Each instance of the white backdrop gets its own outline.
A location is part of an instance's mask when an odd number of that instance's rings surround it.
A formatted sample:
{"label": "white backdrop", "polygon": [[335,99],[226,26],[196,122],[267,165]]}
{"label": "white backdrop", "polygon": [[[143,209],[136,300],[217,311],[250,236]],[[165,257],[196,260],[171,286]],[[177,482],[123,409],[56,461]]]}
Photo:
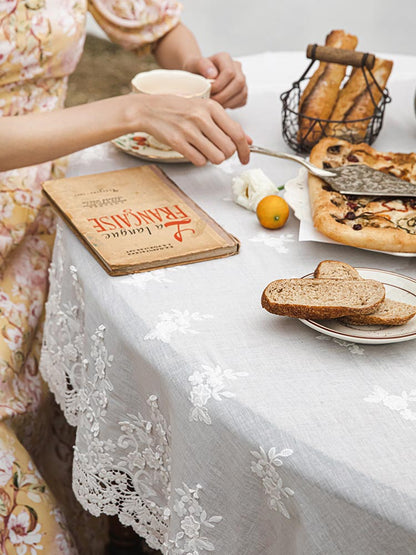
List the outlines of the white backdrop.
{"label": "white backdrop", "polygon": [[[416,40],[414,31],[416,18],[416,0],[350,0],[346,3],[335,0],[320,0],[316,2],[308,0],[258,0],[253,2],[246,0],[182,0],[184,7],[183,20],[196,34],[205,55],[221,50],[227,50],[235,56],[245,55],[270,50],[304,50],[307,44],[314,42],[322,44],[327,33],[333,29],[344,29],[359,36],[359,50],[378,52],[386,52],[416,54]],[[90,20],[88,29],[95,34],[104,35],[94,22]]]}

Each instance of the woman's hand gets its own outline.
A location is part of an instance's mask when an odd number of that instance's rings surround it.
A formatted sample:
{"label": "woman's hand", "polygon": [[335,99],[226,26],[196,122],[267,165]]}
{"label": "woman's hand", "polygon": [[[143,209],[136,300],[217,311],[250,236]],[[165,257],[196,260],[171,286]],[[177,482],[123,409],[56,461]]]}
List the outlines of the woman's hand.
{"label": "woman's hand", "polygon": [[251,140],[244,132],[241,126],[227,115],[224,109],[216,102],[210,99],[188,99],[171,95],[131,95],[132,102],[140,102],[138,106],[137,123],[131,122],[135,127],[152,135],[158,140],[167,144],[182,154],[195,165],[202,166],[208,161],[218,165],[237,151],[240,160],[244,165],[249,161]]}
{"label": "woman's hand", "polygon": [[213,80],[211,91],[211,98],[219,103],[225,108],[235,108],[240,107],[246,104],[248,91],[245,77],[242,71],[241,63],[232,59],[228,53],[222,52],[206,58],[200,56],[191,58],[185,61],[183,68],[184,70],[199,74],[207,78]]}

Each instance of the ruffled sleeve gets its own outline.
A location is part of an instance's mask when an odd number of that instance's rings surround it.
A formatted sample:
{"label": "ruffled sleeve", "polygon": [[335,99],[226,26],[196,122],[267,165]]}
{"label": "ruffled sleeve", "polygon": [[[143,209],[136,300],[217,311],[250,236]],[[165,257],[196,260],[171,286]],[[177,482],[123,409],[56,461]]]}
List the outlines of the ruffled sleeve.
{"label": "ruffled sleeve", "polygon": [[129,50],[144,50],[176,26],[180,19],[180,14],[183,6],[175,0],[88,0],[89,10],[97,22],[112,41]]}

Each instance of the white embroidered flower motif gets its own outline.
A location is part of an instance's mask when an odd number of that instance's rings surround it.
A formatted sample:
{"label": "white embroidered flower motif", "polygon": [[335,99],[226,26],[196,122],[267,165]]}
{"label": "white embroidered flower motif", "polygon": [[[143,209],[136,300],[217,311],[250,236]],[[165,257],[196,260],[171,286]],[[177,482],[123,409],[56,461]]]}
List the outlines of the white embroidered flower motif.
{"label": "white embroidered flower motif", "polygon": [[81,372],[83,383],[78,396],[79,403],[78,408],[82,419],[86,420],[85,426],[89,427],[94,436],[97,437],[100,429],[100,421],[103,421],[107,411],[108,397],[108,392],[113,391],[113,386],[107,376],[107,371],[114,359],[113,355],[108,354],[104,338],[105,326],[100,324],[91,338],[91,360],[94,361],[94,371],[90,371],[91,377],[87,378],[90,362],[86,359],[82,361],[83,368]]}
{"label": "white embroidered flower motif", "polygon": [[162,544],[170,555],[199,555],[206,551],[215,551],[215,545],[206,537],[203,534],[214,527],[216,523],[221,522],[223,516],[213,516],[209,518],[206,512],[199,503],[199,496],[202,486],[197,484],[195,489],[191,489],[184,483],[182,488],[176,488],[175,491],[178,497],[175,500],[173,507],[174,512],[181,518],[180,527],[181,531],[177,532],[174,539],[169,539]]}
{"label": "white embroidered flower motif", "polygon": [[245,372],[236,372],[231,369],[223,369],[218,365],[213,368],[202,364],[202,371],[195,371],[188,379],[192,386],[189,396],[189,399],[193,406],[190,411],[189,417],[190,421],[201,421],[207,424],[211,424],[211,418],[205,405],[211,398],[220,402],[223,398],[233,398],[235,394],[225,389],[228,381],[236,380],[239,377],[243,377],[249,374]]}
{"label": "white embroidered flower motif", "polygon": [[351,354],[358,355],[363,355],[365,351],[364,350],[363,348],[358,345],[358,344],[342,340],[321,335],[319,335],[315,337],[317,340],[326,341],[332,341],[341,346],[346,348]]}
{"label": "white embroidered flower motif", "polygon": [[141,414],[134,415],[128,414],[129,420],[119,422],[122,434],[118,441],[118,446],[127,452],[120,457],[119,468],[126,468],[131,476],[135,489],[145,501],[158,495],[165,498],[169,497],[170,478],[168,470],[170,466],[170,449],[169,445],[170,429],[159,409],[158,399],[155,395],[151,395],[147,402],[151,410],[151,420],[145,420]]}
{"label": "white embroidered flower motif", "polygon": [[73,487],[77,497],[85,508],[97,517],[101,513],[112,515],[117,514],[122,524],[130,526],[140,535],[145,538],[150,547],[159,550],[167,534],[170,512],[166,507],[171,494],[170,475],[170,428],[159,408],[157,395],[149,395],[147,402],[150,412],[148,420],[139,412],[135,415],[127,414],[125,420],[119,422],[121,433],[116,443],[112,439],[103,440],[93,434],[90,428],[82,425],[82,439],[88,449],[81,450],[75,445],[74,454]]}
{"label": "white embroidered flower motif", "polygon": [[209,318],[213,318],[213,316],[208,314],[201,314],[197,312],[190,313],[188,310],[182,311],[172,308],[170,312],[165,312],[159,315],[159,321],[156,325],[155,328],[145,335],[144,340],[157,339],[165,343],[170,343],[173,334],[177,333],[188,334],[198,334],[199,332],[191,328],[192,321],[201,321]]}
{"label": "white embroidered flower motif", "polygon": [[262,479],[263,486],[266,494],[269,498],[268,500],[270,508],[280,512],[285,518],[290,519],[290,515],[283,501],[294,494],[293,490],[288,487],[283,486],[283,482],[277,468],[283,465],[281,458],[290,457],[293,453],[293,449],[284,449],[277,454],[275,447],[270,448],[267,454],[263,448],[259,446],[259,452],[255,451],[250,451],[255,459],[251,465],[251,470]]}
{"label": "white embroidered flower motif", "polygon": [[[372,393],[368,397],[364,398],[364,401],[372,403],[381,403],[388,408],[394,411],[397,411],[404,420],[416,421],[416,411],[411,410],[410,403],[416,403],[416,389],[412,390],[408,393],[406,391],[402,391],[401,395],[391,395],[385,390],[379,386],[375,386]],[[414,406],[416,409],[416,404]]]}
{"label": "white embroidered flower motif", "polygon": [[42,538],[42,534],[39,533],[41,527],[38,523],[33,530],[29,531],[31,525],[31,521],[28,512],[22,512],[17,515],[12,513],[8,523],[9,537],[10,541],[16,548],[16,553],[19,555],[24,555],[28,553],[31,555],[37,555],[37,550],[43,550],[42,545],[38,545]]}
{"label": "white embroidered flower motif", "polygon": [[42,353],[41,372],[53,392],[58,403],[63,410],[66,418],[70,424],[75,426],[79,424],[79,416],[85,406],[89,401],[88,391],[84,396],[82,393],[88,362],[83,359],[87,340],[84,329],[84,295],[82,285],[79,279],[76,267],[70,266],[69,271],[72,281],[72,292],[75,300],[64,302],[62,290],[63,276],[68,269],[64,267],[63,256],[64,249],[62,235],[62,224],[57,227],[54,261],[49,268],[50,280],[50,289],[46,309],[47,317],[45,327]]}
{"label": "white embroidered flower motif", "polygon": [[277,235],[271,233],[263,232],[258,232],[257,235],[251,238],[250,241],[255,242],[261,242],[270,247],[274,249],[280,254],[285,254],[289,252],[287,245],[287,243],[294,242],[294,235],[290,233],[279,234]]}
{"label": "white embroidered flower motif", "polygon": [[174,281],[170,277],[171,274],[182,270],[182,268],[167,268],[132,275],[127,278],[129,281],[134,282],[134,286],[139,288],[143,290],[146,289],[148,283],[153,281],[157,283],[171,283]]}

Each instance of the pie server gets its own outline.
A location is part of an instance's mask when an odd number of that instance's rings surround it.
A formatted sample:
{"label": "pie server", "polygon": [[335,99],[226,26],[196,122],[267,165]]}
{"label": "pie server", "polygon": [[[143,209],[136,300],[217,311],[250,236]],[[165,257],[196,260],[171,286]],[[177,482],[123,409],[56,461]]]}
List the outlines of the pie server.
{"label": "pie server", "polygon": [[320,178],[330,185],[333,189],[343,194],[354,195],[379,196],[388,197],[416,197],[416,184],[405,181],[392,175],[381,172],[363,164],[354,164],[328,169],[322,169],[315,166],[303,158],[292,154],[277,152],[264,148],[252,145],[249,150],[253,153],[258,153],[294,161],[302,165],[312,174]]}

